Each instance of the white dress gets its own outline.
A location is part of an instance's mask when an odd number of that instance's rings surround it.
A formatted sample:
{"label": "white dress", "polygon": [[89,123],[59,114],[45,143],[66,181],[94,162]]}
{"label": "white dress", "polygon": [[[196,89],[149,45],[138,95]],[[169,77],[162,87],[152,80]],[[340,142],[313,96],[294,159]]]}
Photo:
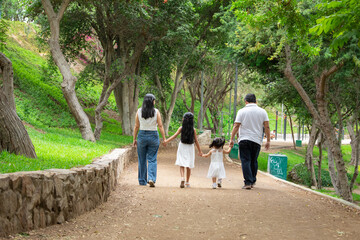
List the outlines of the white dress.
{"label": "white dress", "polygon": [[212,149],[211,160],[207,176],[209,178],[217,177],[215,178],[221,179],[226,178],[225,167],[224,169],[223,158],[223,151],[222,149],[216,150],[218,149],[214,149],[213,151]]}
{"label": "white dress", "polygon": [[184,167],[194,168],[195,155],[195,151],[194,144],[185,144],[180,141],[178,147],[177,154],[177,158],[175,164],[176,165]]}

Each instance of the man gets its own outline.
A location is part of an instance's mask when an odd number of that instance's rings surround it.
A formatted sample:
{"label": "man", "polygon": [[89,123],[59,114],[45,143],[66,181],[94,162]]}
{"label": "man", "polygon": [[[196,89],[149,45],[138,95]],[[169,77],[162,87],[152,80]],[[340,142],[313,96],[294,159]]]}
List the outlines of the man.
{"label": "man", "polygon": [[270,136],[269,119],[266,111],[256,105],[256,96],[253,94],[247,94],[244,99],[246,106],[238,111],[232,131],[230,143],[230,147],[233,147],[234,143],[234,138],[237,132],[239,133],[239,147],[240,157],[242,165],[242,169],[244,178],[244,185],[243,189],[249,190],[255,185],[257,172],[258,168],[258,164],[257,159],[260,151],[263,138],[264,128],[267,141],[265,145],[265,149],[268,150],[270,146]]}

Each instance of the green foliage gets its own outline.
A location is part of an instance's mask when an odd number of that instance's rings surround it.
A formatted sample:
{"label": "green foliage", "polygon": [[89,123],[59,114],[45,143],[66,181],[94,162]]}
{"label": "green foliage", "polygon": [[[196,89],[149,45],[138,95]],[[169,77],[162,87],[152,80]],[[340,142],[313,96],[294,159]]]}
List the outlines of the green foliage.
{"label": "green foliage", "polygon": [[[297,176],[299,177],[301,181],[300,183],[309,187],[311,187],[312,183],[311,173],[304,164],[296,164],[292,170],[296,172]],[[322,186],[325,187],[332,187],[332,184],[330,175],[328,171],[323,169],[321,171],[321,178]],[[319,167],[315,166],[316,179],[318,180],[318,168]]]}
{"label": "green foliage", "polygon": [[12,0],[1,0],[0,3],[0,18],[3,18],[7,20],[18,21],[23,21],[25,18],[26,13],[25,10],[26,1]]}
{"label": "green foliage", "polygon": [[[19,117],[23,120],[34,125],[43,126],[41,125],[49,126],[74,127],[76,124],[68,110],[67,104],[58,85],[53,84],[61,81],[60,75],[55,70],[50,74],[44,73],[44,69],[49,70],[48,62],[42,58],[39,54],[27,49],[22,48],[14,37],[7,40],[7,47],[4,53],[12,61],[14,72],[14,83],[18,89],[15,90],[17,110]],[[14,32],[17,27],[17,23],[11,22],[10,31]]]}
{"label": "green foliage", "polygon": [[327,34],[331,34],[333,39],[330,46],[334,51],[336,51],[343,47],[345,43],[349,42],[354,37],[357,41],[360,48],[360,2],[357,0],[349,0],[337,1],[327,0],[317,6],[321,12],[320,16],[316,22],[317,24],[310,29],[309,32],[315,35]]}
{"label": "green foliage", "polygon": [[6,20],[2,19],[0,19],[0,50],[2,50],[6,44],[7,37],[7,33],[9,26]]}

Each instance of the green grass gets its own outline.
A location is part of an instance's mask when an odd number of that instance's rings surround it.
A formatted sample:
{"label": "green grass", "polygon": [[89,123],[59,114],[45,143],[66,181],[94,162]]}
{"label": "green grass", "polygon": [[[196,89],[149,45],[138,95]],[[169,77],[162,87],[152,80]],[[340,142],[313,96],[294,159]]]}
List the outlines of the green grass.
{"label": "green grass", "polygon": [[83,166],[92,162],[92,160],[107,153],[112,149],[121,147],[128,145],[132,142],[132,136],[123,136],[106,132],[103,132],[101,140],[95,143],[83,140],[78,130],[53,128],[48,128],[44,134],[32,128],[27,128],[28,132],[32,140],[38,157],[37,159],[33,159],[8,153],[4,151],[0,154],[0,173],[7,173],[21,171],[34,171],[54,168],[67,169],[78,166]]}
{"label": "green grass", "polygon": [[[59,168],[66,169],[77,166],[82,166],[88,164],[94,159],[114,149],[132,143],[132,137],[126,136],[121,136],[122,130],[119,122],[111,118],[104,113],[104,125],[101,140],[94,143],[83,140],[74,119],[71,114],[61,90],[62,77],[57,67],[48,60],[49,52],[46,48],[39,46],[36,36],[36,26],[20,22],[8,22],[10,27],[6,47],[3,52],[12,61],[14,74],[16,110],[21,120],[35,127],[38,131],[33,128],[27,128],[30,137],[34,145],[38,158],[32,159],[4,152],[0,153],[0,173],[40,170],[52,168]],[[88,113],[93,116],[94,103],[96,105],[102,88],[99,80],[97,84],[77,84],[77,94],[80,101]],[[112,93],[106,109],[114,110],[116,106],[115,99]]]}

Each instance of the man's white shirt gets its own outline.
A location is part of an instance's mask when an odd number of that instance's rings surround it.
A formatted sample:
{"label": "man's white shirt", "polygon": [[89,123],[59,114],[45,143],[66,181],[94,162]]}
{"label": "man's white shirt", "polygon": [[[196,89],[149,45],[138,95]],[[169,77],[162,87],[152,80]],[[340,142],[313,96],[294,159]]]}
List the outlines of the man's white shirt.
{"label": "man's white shirt", "polygon": [[268,115],[266,111],[262,108],[258,107],[256,103],[248,103],[246,106],[238,111],[235,121],[235,123],[240,123],[239,133],[239,137],[238,141],[244,140],[248,140],[252,141],[261,145],[263,138],[264,125],[263,125],[265,121],[269,121]]}

